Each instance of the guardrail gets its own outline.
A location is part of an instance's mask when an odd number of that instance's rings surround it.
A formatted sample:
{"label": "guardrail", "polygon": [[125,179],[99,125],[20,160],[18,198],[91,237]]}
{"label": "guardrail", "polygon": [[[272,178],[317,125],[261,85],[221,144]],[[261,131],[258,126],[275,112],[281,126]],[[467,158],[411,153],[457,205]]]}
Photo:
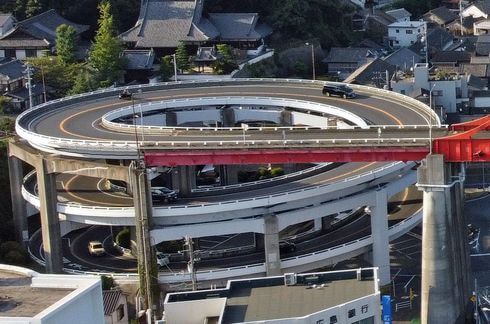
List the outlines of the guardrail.
{"label": "guardrail", "polygon": [[[67,97],[49,102],[39,105],[20,114],[16,121],[16,130],[18,135],[27,140],[37,147],[49,150],[65,149],[75,147],[75,151],[67,152],[68,155],[82,156],[87,153],[86,150],[92,151],[98,153],[104,150],[109,150],[111,156],[116,156],[115,152],[123,149],[125,156],[136,156],[136,144],[132,141],[102,141],[74,140],[52,137],[38,134],[29,130],[29,124],[34,120],[46,112],[52,112],[58,109],[67,109],[70,105],[79,103],[88,99],[101,99],[111,96],[115,96],[123,89],[129,89],[135,91],[147,92],[166,89],[197,87],[204,85],[254,84],[252,83],[269,84],[291,84],[315,87],[323,85],[323,81],[289,79],[222,79],[224,80],[190,81],[170,82],[153,85],[140,85],[128,87],[107,89],[100,90],[84,94]],[[407,103],[422,114],[429,116],[436,121],[435,125],[440,127],[440,122],[437,115],[424,104],[412,98],[386,90],[356,85],[350,85],[355,89],[365,92],[388,96],[392,99],[400,102]],[[102,154],[95,154],[99,156]]]}

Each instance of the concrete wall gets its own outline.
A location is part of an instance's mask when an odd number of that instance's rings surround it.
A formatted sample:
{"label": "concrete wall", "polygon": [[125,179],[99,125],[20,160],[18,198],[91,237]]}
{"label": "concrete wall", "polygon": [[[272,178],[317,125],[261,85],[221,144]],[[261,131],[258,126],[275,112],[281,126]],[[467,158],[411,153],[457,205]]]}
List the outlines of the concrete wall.
{"label": "concrete wall", "polygon": [[220,316],[226,304],[226,298],[212,298],[210,299],[201,299],[193,301],[175,302],[165,304],[165,317],[168,324],[174,323],[183,324],[203,324],[206,317],[216,316]]}
{"label": "concrete wall", "polygon": [[188,111],[176,112],[177,120],[177,125],[179,125],[188,122],[214,121],[221,121],[220,111],[218,108],[213,110],[204,110]]}
{"label": "concrete wall", "polygon": [[295,125],[306,125],[316,127],[324,127],[328,126],[328,118],[326,117],[320,117],[316,115],[306,114],[307,113],[293,112],[295,111],[291,112],[292,118],[292,124]]}
{"label": "concrete wall", "polygon": [[268,121],[273,122],[279,124],[281,120],[281,111],[277,110],[258,110],[254,109],[254,110],[234,108],[234,112],[235,118],[235,122],[251,120],[258,121],[256,120],[264,121]]}

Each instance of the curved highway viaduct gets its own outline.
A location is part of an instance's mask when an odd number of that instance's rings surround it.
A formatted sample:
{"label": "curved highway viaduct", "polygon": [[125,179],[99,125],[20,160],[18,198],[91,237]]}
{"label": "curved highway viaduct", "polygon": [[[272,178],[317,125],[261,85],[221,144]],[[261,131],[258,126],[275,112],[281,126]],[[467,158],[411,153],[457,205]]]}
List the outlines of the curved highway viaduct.
{"label": "curved highway viaduct", "polygon": [[[184,191],[190,191],[189,182],[183,179],[190,174],[189,166],[203,163],[240,164],[265,162],[305,162],[305,152],[309,161],[324,161],[343,154],[338,160],[376,161],[383,154],[385,160],[418,160],[427,154],[430,138],[440,136],[438,118],[415,100],[388,92],[357,86],[358,98],[350,101],[322,97],[318,83],[280,80],[255,81],[240,80],[232,82],[211,82],[200,85],[190,84],[139,87],[138,101],[151,103],[147,106],[123,103],[114,99],[117,90],[99,92],[86,96],[68,98],[40,106],[19,116],[16,126],[17,133],[29,144],[14,141],[10,145],[10,162],[15,221],[20,234],[25,228],[25,207],[21,198],[22,172],[20,159],[34,166],[38,175],[39,205],[47,270],[51,272],[62,271],[60,232],[58,212],[71,221],[89,223],[110,223],[107,219],[115,216],[108,214],[93,221],[95,208],[88,208],[88,212],[70,211],[71,206],[64,207],[57,202],[56,185],[56,174],[66,173],[125,181],[130,184],[135,207],[117,216],[117,222],[135,224],[138,244],[138,260],[151,260],[150,237],[157,242],[173,233],[164,226],[171,224],[181,226],[179,230],[220,234],[227,225],[217,225],[237,221],[249,231],[263,233],[266,257],[264,272],[271,276],[286,270],[301,271],[301,264],[282,262],[279,257],[279,230],[300,219],[301,213],[294,211],[309,205],[313,215],[326,215],[324,208],[346,210],[354,204],[372,206],[372,229],[373,263],[380,268],[381,283],[389,283],[389,255],[387,249],[389,238],[386,217],[386,206],[388,194],[396,193],[402,187],[414,182],[407,169],[400,163],[372,171],[368,176],[358,176],[358,180],[336,183],[313,190],[303,189],[292,194],[288,192],[242,203],[235,201],[230,204],[209,204],[195,208],[151,208],[146,168],[138,161],[143,150],[147,165],[186,165],[179,168],[179,184]],[[127,115],[136,116],[136,110],[142,116],[162,109],[201,104],[178,101],[182,98],[208,98],[214,96],[220,98],[208,99],[225,108],[238,102],[250,100],[249,105],[256,106],[261,103],[282,107],[280,118],[286,124],[292,121],[291,115],[303,121],[307,120],[298,109],[304,109],[303,114],[312,114],[321,118],[326,115],[336,115],[361,128],[354,131],[332,132],[317,125],[298,126],[293,122],[289,128],[250,129],[210,128],[195,130],[173,127],[118,126],[117,119]],[[426,172],[421,174],[424,196],[434,198],[434,188],[443,188],[447,177],[455,175],[453,170],[447,176]],[[94,160],[102,159],[121,161],[137,161],[127,166],[108,165]],[[465,280],[462,266],[453,280],[462,285]],[[154,219],[162,228],[149,233],[148,229]],[[395,183],[391,187],[372,190],[375,186],[385,182]],[[390,130],[390,125],[404,128],[395,135]],[[411,127],[407,125],[431,125],[427,127]],[[236,100],[223,106],[223,100]],[[366,124],[387,125],[373,128]],[[464,243],[464,234],[457,236]],[[160,99],[174,101],[157,103]],[[376,184],[376,178],[386,179]],[[442,163],[436,158],[427,160]],[[283,98],[290,100],[280,105]],[[259,156],[249,153],[259,151]],[[461,252],[454,261],[461,259]]]}

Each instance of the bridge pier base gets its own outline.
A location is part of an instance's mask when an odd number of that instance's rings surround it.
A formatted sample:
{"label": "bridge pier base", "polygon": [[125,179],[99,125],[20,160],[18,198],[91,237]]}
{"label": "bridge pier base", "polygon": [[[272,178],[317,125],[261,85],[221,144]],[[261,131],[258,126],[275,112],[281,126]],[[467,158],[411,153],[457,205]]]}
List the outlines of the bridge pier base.
{"label": "bridge pier base", "polygon": [[469,284],[468,252],[465,221],[462,212],[463,201],[461,179],[458,175],[459,167],[444,162],[444,155],[432,154],[427,156],[418,170],[418,181],[417,185],[423,192],[423,224],[422,257],[421,318],[423,324],[461,323],[465,323],[465,308],[468,300]]}
{"label": "bridge pier base", "polygon": [[196,187],[196,181],[195,166],[179,166],[174,169],[172,176],[172,185],[174,190],[179,190],[179,194],[184,197],[188,196],[192,193],[192,189]]}
{"label": "bridge pier base", "polygon": [[265,253],[266,275],[269,276],[276,276],[281,275],[280,259],[279,238],[279,230],[278,219],[275,214],[268,214],[264,216],[264,239]]}
{"label": "bridge pier base", "polygon": [[371,229],[373,240],[373,255],[372,260],[373,266],[379,267],[378,277],[380,286],[385,285],[390,283],[390,266],[389,243],[388,221],[387,212],[387,194],[386,190],[382,189],[375,192],[375,203],[371,207]]}
{"label": "bridge pier base", "polygon": [[48,173],[46,166],[47,161],[40,157],[35,165],[37,176],[38,187],[40,202],[40,210],[41,226],[43,246],[46,268],[47,273],[62,273],[63,266],[62,251],[62,244],[59,219],[57,208],[57,198],[56,177],[56,173]]}
{"label": "bridge pier base", "polygon": [[13,218],[16,237],[18,242],[26,246],[26,239],[28,239],[27,214],[27,206],[25,201],[22,196],[23,174],[23,166],[21,160],[14,156],[9,156],[8,160],[9,174]]}

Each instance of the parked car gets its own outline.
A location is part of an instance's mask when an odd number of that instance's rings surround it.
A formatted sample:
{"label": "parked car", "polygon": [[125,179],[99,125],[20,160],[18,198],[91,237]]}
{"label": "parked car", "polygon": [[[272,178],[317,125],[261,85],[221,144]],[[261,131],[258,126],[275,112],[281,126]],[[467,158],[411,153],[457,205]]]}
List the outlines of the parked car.
{"label": "parked car", "polygon": [[350,98],[354,98],[356,95],[353,90],[353,89],[345,85],[327,84],[326,83],[323,87],[322,93],[327,96],[339,96],[345,98],[343,99]]}
{"label": "parked car", "polygon": [[128,90],[126,89],[122,91],[119,95],[119,99],[131,100],[132,98],[132,93]]}
{"label": "parked car", "polygon": [[105,250],[101,242],[99,241],[90,241],[88,245],[88,250],[90,255],[96,256],[100,256],[104,254],[105,252]]}
{"label": "parked car", "polygon": [[165,266],[169,264],[170,262],[168,255],[162,252],[156,252],[157,263],[160,268]]}
{"label": "parked car", "polygon": [[178,198],[177,192],[166,187],[152,187],[151,190],[152,201],[155,202],[175,202]]}
{"label": "parked car", "polygon": [[284,240],[280,240],[279,242],[279,246],[280,252],[284,253],[288,253],[295,252],[296,250],[296,245],[292,242]]}

